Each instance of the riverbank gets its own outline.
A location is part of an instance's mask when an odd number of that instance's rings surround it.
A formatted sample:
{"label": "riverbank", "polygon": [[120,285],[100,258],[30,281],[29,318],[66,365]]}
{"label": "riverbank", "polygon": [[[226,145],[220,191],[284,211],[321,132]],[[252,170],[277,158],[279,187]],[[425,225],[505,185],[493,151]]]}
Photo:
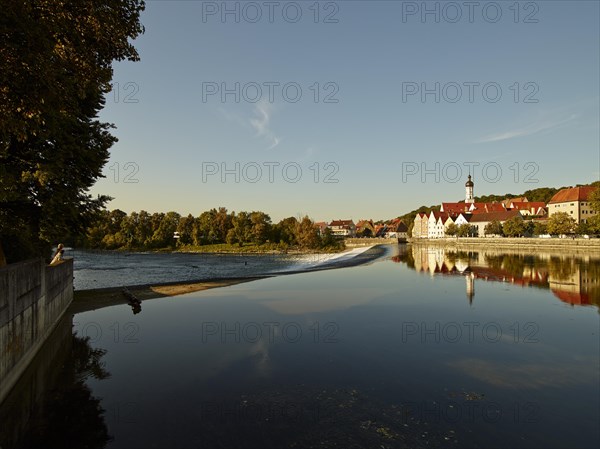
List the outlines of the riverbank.
{"label": "riverbank", "polygon": [[152,299],[169,297],[216,288],[224,287],[265,278],[270,276],[258,276],[250,278],[237,278],[210,280],[199,282],[175,282],[143,285],[127,287],[127,289],[120,287],[103,288],[90,290],[75,291],[73,301],[69,310],[70,313],[75,314],[103,308],[116,305],[127,304],[131,301],[127,294],[132,295],[141,302]]}
{"label": "riverbank", "polygon": [[514,249],[532,252],[538,249],[551,250],[557,250],[575,252],[600,252],[600,239],[595,239],[547,238],[506,238],[453,238],[431,239],[412,239],[408,242],[414,245],[438,246],[454,248],[475,249]]}
{"label": "riverbank", "polygon": [[215,277],[204,279],[175,280],[166,282],[154,282],[150,284],[128,285],[124,283],[118,286],[80,290],[75,290],[73,303],[70,312],[79,313],[120,304],[130,304],[146,300],[180,295],[215,288],[224,287],[270,277],[349,267],[368,263],[378,258],[386,253],[386,247],[379,245],[374,245],[369,247],[364,247],[351,249],[319,259],[275,271],[256,272],[245,276],[233,276]]}

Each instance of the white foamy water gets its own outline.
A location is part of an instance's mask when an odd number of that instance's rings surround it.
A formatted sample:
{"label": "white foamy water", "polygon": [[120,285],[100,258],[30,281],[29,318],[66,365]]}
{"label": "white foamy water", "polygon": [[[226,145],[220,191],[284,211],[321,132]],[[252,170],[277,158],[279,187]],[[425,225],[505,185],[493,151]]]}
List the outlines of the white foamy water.
{"label": "white foamy water", "polygon": [[74,258],[74,287],[79,290],[177,282],[198,281],[231,278],[246,278],[274,274],[282,274],[333,268],[368,261],[369,257],[376,258],[379,254],[368,255],[363,259],[363,254],[374,247],[362,247],[341,253],[329,254],[307,254],[303,255],[283,254],[264,255],[248,254],[200,254],[178,253],[148,253],[100,252],[69,250],[65,252],[65,256]]}

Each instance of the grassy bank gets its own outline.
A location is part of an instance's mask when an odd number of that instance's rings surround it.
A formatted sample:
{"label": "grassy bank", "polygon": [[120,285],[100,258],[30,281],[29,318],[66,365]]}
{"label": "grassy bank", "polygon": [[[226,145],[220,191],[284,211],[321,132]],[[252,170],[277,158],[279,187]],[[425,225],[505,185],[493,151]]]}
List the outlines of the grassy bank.
{"label": "grassy bank", "polygon": [[345,247],[328,247],[313,249],[304,248],[273,243],[257,244],[248,243],[243,245],[222,243],[223,244],[217,244],[196,246],[192,245],[179,246],[174,251],[179,252],[202,253],[230,253],[237,254],[241,253],[250,254],[306,254],[329,253],[336,253],[345,250]]}

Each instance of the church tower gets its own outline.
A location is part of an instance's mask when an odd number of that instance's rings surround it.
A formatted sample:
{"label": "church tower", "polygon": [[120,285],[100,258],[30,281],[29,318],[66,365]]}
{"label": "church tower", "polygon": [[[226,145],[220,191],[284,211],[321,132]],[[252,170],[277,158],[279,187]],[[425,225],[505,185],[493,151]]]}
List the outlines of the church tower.
{"label": "church tower", "polygon": [[474,184],[471,178],[471,176],[469,173],[468,180],[465,185],[466,189],[466,193],[465,202],[467,204],[472,204],[474,203],[474,199],[473,192]]}

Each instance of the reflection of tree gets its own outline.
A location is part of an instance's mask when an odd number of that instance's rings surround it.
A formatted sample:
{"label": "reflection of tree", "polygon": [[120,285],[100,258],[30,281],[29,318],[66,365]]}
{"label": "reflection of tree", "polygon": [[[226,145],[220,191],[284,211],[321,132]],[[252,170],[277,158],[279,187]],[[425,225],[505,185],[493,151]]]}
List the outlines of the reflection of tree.
{"label": "reflection of tree", "polygon": [[557,280],[564,281],[570,280],[575,272],[575,266],[572,259],[566,260],[560,257],[552,256],[549,261],[548,266],[550,276]]}
{"label": "reflection of tree", "polygon": [[104,410],[100,404],[100,399],[94,397],[86,382],[87,378],[104,379],[110,377],[110,373],[102,366],[101,358],[106,354],[106,350],[92,348],[89,343],[89,337],[83,338],[72,335],[72,351],[63,364],[58,382],[53,389],[49,390],[32,416],[30,424],[19,447],[34,448],[82,448],[99,449],[104,448],[111,439],[104,419]]}
{"label": "reflection of tree", "polygon": [[402,262],[407,264],[408,268],[415,269],[415,263],[413,255],[411,251],[405,251],[397,255],[392,257],[392,261],[398,263]]}
{"label": "reflection of tree", "polygon": [[450,262],[454,264],[458,261],[466,262],[467,264],[478,260],[478,256],[477,253],[464,251],[445,251],[445,259]]}

